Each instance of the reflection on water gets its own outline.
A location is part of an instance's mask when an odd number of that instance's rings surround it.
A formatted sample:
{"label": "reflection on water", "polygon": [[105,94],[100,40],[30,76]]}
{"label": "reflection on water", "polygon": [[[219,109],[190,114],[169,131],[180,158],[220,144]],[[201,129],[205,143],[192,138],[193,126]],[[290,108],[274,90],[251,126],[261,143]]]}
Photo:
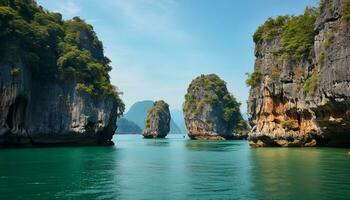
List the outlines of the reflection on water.
{"label": "reflection on water", "polygon": [[150,146],[163,147],[169,146],[169,140],[166,138],[162,138],[160,139],[157,138],[153,139],[144,139],[146,145]]}
{"label": "reflection on water", "polygon": [[233,150],[237,147],[233,147],[241,144],[236,143],[232,143],[231,141],[208,141],[202,140],[204,141],[198,140],[187,140],[185,144],[186,144],[186,146],[189,150],[202,151],[226,151]]}
{"label": "reflection on water", "polygon": [[[299,151],[296,149],[291,149],[283,148],[279,149],[273,148],[268,148],[264,149],[252,149],[251,159],[254,163],[251,172],[255,181],[255,189],[252,191],[260,191],[256,195],[261,198],[265,195],[269,193],[269,198],[274,199],[278,198],[289,199],[294,199],[302,196],[307,199],[313,198],[320,199],[318,190],[319,186],[319,182],[314,178],[319,176],[319,151],[310,151],[310,149],[303,149],[303,151]],[[311,193],[312,195],[316,194],[318,196],[307,196]]]}
{"label": "reflection on water", "polygon": [[162,199],[268,199],[348,199],[350,195],[350,157],[345,149],[288,148],[264,148],[254,149],[249,147],[246,141],[190,141],[179,136],[170,135],[167,139],[146,140],[139,135],[134,136],[117,136],[115,147],[48,148],[32,149],[12,149],[0,151],[0,199],[147,199],[155,200]]}
{"label": "reflection on water", "polygon": [[186,183],[188,184],[187,193],[187,198],[198,199],[249,199],[251,196],[250,192],[251,188],[250,175],[248,172],[249,168],[249,150],[244,141],[187,141],[186,146],[189,151],[186,152],[185,161],[184,159]]}
{"label": "reflection on water", "polygon": [[253,191],[256,191],[256,197],[263,200],[267,194],[269,199],[348,199],[350,195],[350,160],[346,155],[344,150],[340,149],[332,149],[324,148],[320,149],[314,148],[261,148],[257,149],[252,149],[251,157],[252,165],[251,172],[254,185]]}

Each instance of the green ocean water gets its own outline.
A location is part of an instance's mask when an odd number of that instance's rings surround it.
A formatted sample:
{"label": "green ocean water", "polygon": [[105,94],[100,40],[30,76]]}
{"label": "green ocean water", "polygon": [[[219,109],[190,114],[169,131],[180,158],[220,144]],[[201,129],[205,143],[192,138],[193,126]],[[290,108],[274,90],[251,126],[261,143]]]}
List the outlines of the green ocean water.
{"label": "green ocean water", "polygon": [[182,138],[182,135],[171,135],[169,139],[157,140],[146,140],[137,135],[115,136],[116,147],[37,148],[31,149],[8,149],[0,150],[0,200],[31,199],[148,199],[152,200],[163,199],[308,199],[350,199],[350,157],[347,153],[348,149],[318,148],[250,148],[246,141],[223,141],[219,142],[197,141],[192,141]]}

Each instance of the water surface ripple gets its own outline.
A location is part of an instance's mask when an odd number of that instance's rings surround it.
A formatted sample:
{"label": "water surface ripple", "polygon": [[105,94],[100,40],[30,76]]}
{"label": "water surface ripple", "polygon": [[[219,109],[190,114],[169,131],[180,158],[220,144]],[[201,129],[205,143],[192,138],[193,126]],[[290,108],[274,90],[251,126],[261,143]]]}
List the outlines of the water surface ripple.
{"label": "water surface ripple", "polygon": [[25,149],[10,149],[0,150],[0,199],[148,199],[152,200],[163,199],[287,199],[322,199],[350,199],[350,157],[347,153],[348,149],[316,148],[250,148],[246,141],[221,141],[217,142],[201,141],[192,141],[182,138],[182,135],[171,135],[169,139],[159,140],[147,140],[137,136],[115,136],[116,147],[43,148]]}

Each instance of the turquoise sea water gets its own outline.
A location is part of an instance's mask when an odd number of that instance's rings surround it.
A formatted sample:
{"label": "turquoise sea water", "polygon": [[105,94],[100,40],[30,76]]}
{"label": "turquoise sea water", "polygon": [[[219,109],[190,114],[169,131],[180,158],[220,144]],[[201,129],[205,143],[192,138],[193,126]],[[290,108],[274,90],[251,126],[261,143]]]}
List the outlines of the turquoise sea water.
{"label": "turquoise sea water", "polygon": [[137,135],[115,136],[116,147],[37,148],[31,149],[10,149],[0,150],[0,199],[8,200],[17,199],[149,199],[153,200],[162,199],[308,199],[350,199],[350,157],[347,153],[348,149],[316,148],[264,148],[254,149],[249,147],[246,141],[223,141],[219,142],[197,141],[192,141],[182,138],[182,135],[171,135],[169,139],[157,140],[146,140]]}

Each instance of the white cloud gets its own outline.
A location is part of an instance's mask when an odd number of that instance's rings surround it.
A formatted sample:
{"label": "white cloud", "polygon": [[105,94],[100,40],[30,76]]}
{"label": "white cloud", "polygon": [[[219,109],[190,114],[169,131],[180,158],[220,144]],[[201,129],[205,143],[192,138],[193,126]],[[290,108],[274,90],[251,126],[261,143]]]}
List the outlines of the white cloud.
{"label": "white cloud", "polygon": [[176,22],[177,5],[175,1],[171,0],[118,0],[111,3],[118,11],[117,13],[120,13],[122,17],[124,22],[134,30],[155,38],[160,39],[174,40],[178,41],[187,39],[188,37],[184,30],[183,31]]}

